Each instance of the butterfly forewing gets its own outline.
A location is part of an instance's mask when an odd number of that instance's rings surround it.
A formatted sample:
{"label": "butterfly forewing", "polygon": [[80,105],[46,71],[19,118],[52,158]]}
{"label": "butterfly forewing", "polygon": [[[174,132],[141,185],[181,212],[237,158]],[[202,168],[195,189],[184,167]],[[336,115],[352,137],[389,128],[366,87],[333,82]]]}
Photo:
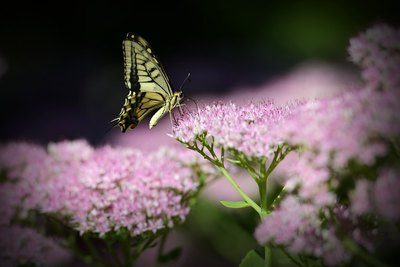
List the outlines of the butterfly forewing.
{"label": "butterfly forewing", "polygon": [[[168,77],[158,58],[154,53],[148,42],[141,37],[129,32],[122,45],[124,58],[124,79],[125,85],[129,92],[119,116],[117,124],[123,132],[130,128],[134,128],[143,118],[154,110],[159,109],[153,116],[150,122],[150,128],[156,125],[160,118],[166,113],[170,111],[176,104],[177,94],[179,95],[178,102],[181,100],[180,93],[173,94]],[[170,105],[173,98],[175,104]]]}
{"label": "butterfly forewing", "polygon": [[142,92],[158,92],[168,98],[172,96],[172,91],[168,77],[159,61],[158,57],[154,54],[152,49],[148,43],[142,37],[131,34],[128,34],[126,39],[123,41],[123,45],[125,62],[125,83],[127,88],[137,90],[139,89]]}

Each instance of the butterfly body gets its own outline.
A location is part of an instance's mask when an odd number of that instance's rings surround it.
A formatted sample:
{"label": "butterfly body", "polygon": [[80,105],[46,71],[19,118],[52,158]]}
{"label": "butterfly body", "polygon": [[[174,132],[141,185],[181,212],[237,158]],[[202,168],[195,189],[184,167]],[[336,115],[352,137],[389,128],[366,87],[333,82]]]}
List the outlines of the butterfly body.
{"label": "butterfly body", "polygon": [[123,42],[124,66],[124,77],[125,85],[128,90],[128,94],[125,99],[125,101],[118,118],[115,119],[116,125],[120,127],[121,131],[124,132],[128,129],[134,129],[143,118],[150,113],[156,111],[150,121],[149,127],[153,128],[165,114],[171,112],[173,108],[179,105],[183,98],[181,90],[173,93],[171,87],[168,76],[159,61],[158,57],[154,54],[152,49],[145,39],[139,36],[129,33]]}

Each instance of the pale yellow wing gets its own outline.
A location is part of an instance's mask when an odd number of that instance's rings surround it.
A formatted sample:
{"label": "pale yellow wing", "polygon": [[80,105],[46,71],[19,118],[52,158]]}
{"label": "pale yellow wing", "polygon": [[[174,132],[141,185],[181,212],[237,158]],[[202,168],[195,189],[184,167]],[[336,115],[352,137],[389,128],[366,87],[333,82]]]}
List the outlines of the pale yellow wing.
{"label": "pale yellow wing", "polygon": [[156,125],[159,120],[170,110],[171,100],[173,95],[169,79],[159,60],[146,40],[139,36],[128,32],[126,39],[122,43],[124,59],[124,79],[125,85],[129,92],[122,109],[117,123],[123,132],[130,128],[135,128],[140,121],[150,113],[158,109],[151,119],[149,127],[151,128]]}
{"label": "pale yellow wing", "polygon": [[163,96],[165,100],[172,97],[172,91],[169,79],[159,60],[146,40],[139,36],[129,33],[128,33],[126,38],[123,42],[124,64],[124,76],[125,84],[127,88],[136,92],[156,92]]}

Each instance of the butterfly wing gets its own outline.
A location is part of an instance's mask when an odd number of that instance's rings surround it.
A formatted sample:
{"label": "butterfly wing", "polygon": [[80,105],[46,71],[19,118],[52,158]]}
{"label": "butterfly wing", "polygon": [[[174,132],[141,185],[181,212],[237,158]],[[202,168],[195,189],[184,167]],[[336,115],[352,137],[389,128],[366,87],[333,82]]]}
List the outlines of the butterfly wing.
{"label": "butterfly wing", "polygon": [[[140,93],[139,94],[138,103],[135,111],[139,122],[147,115],[152,112],[158,108],[161,108],[165,106],[165,102],[163,98],[161,98],[159,94],[151,92],[142,92]],[[152,128],[152,126],[149,127]]]}
{"label": "butterfly wing", "polygon": [[[146,115],[159,108],[165,110],[165,106],[170,100],[173,95],[168,77],[158,58],[154,53],[148,42],[141,37],[128,32],[126,39],[123,42],[124,68],[124,79],[125,85],[129,92],[117,123],[123,132],[128,128],[134,128]],[[156,125],[150,123],[150,128]]]}
{"label": "butterfly wing", "polygon": [[123,42],[124,64],[125,85],[129,90],[144,92],[157,92],[165,98],[172,98],[172,92],[169,79],[157,56],[153,52],[153,50],[147,42],[141,37],[128,32],[126,39]]}
{"label": "butterfly wing", "polygon": [[165,105],[161,107],[160,108],[152,117],[150,121],[149,126],[150,129],[154,127],[158,122],[169,110],[170,109],[166,106],[168,105]]}

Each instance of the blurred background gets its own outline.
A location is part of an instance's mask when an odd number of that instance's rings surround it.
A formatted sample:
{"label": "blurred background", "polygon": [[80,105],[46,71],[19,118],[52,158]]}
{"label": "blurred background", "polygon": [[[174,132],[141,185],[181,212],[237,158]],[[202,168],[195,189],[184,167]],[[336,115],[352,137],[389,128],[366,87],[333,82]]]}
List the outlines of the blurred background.
{"label": "blurred background", "polygon": [[[217,100],[231,100],[235,102],[258,101],[270,96],[282,102],[295,98],[322,97],[358,85],[359,71],[348,61],[347,48],[349,39],[373,24],[383,22],[399,27],[399,17],[393,1],[294,1],[285,3],[281,1],[170,1],[109,1],[99,0],[47,4],[10,2],[2,4],[0,20],[0,141],[22,140],[43,143],[68,139],[84,138],[94,145],[109,143],[134,146],[152,150],[162,144],[175,142],[165,134],[171,129],[169,119],[165,118],[152,130],[148,129],[148,117],[133,131],[122,135],[117,127],[105,135],[113,118],[117,117],[127,93],[123,79],[123,63],[121,43],[127,32],[135,32],[148,40],[165,67],[174,88],[178,88],[190,71],[192,81],[184,86],[184,94],[204,104]],[[248,250],[257,246],[252,235],[258,220],[250,211],[230,212],[214,204],[221,199],[232,200],[238,197],[236,192],[224,190],[230,186],[216,183],[207,187],[205,199],[197,204],[187,221],[177,232],[171,247],[184,244],[186,253],[181,260],[181,266],[219,266],[236,266]],[[252,190],[245,183],[241,186],[248,192]],[[148,257],[144,257],[142,266],[147,266]]]}
{"label": "blurred background", "polygon": [[[149,1],[88,1],[44,4],[34,3],[3,3],[0,19],[0,35],[1,141],[26,140],[44,143],[69,138],[86,138],[93,144],[100,144],[107,140],[105,133],[109,126],[109,121],[118,115],[126,93],[123,80],[123,67],[121,43],[127,32],[131,31],[141,35],[149,41],[160,58],[171,79],[174,88],[178,88],[189,71],[192,75],[190,83],[184,86],[185,95],[199,99],[219,99],[236,90],[253,95],[261,87],[306,62],[326,63],[337,68],[349,70],[353,67],[347,60],[348,39],[377,21],[398,25],[398,14],[391,1],[349,1],[341,3],[334,1],[306,1],[287,3],[275,1],[196,1],[165,1],[161,3]],[[141,126],[148,131],[147,120]],[[118,129],[114,129],[111,134],[119,134]]]}

